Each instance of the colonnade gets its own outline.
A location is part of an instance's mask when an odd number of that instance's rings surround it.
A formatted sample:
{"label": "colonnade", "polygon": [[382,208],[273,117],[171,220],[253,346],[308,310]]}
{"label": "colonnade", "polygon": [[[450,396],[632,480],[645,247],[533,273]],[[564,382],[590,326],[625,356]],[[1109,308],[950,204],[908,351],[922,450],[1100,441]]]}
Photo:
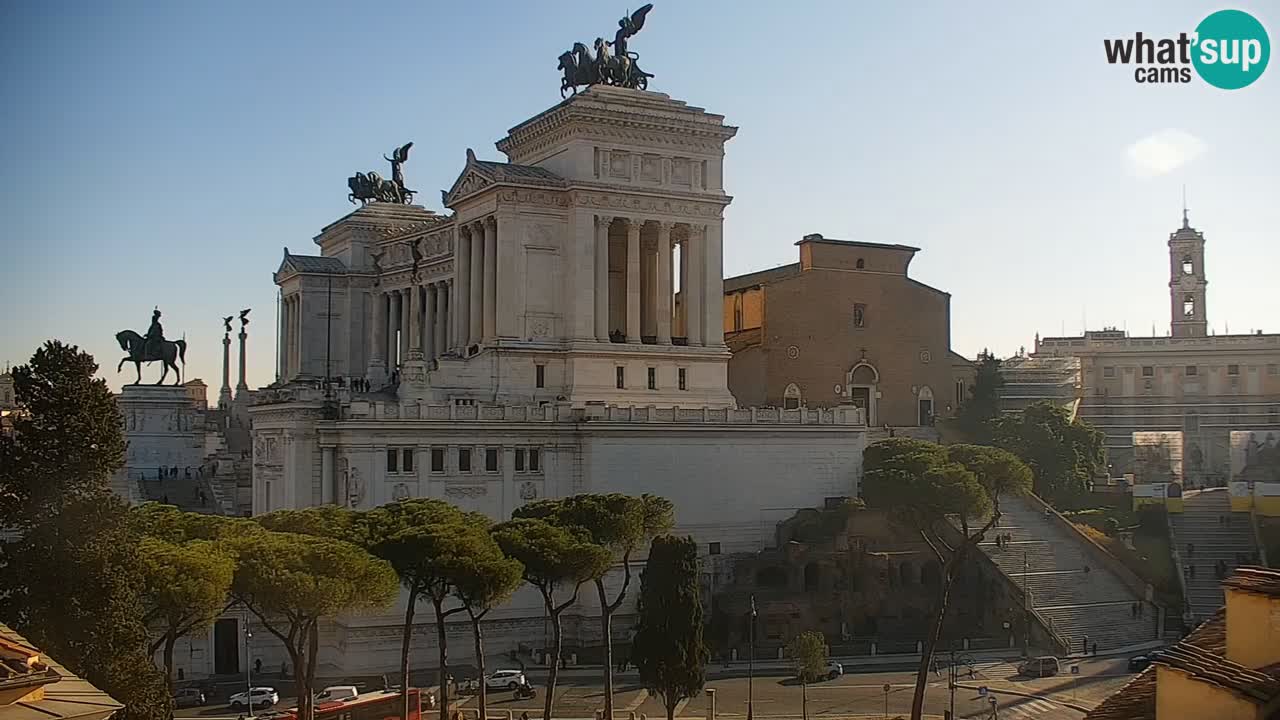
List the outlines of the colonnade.
{"label": "colonnade", "polygon": [[408,360],[432,360],[454,349],[448,339],[453,336],[454,314],[451,309],[454,284],[453,279],[442,279],[434,282],[387,290],[373,294],[373,317],[370,342],[372,364],[388,368],[389,372]]}

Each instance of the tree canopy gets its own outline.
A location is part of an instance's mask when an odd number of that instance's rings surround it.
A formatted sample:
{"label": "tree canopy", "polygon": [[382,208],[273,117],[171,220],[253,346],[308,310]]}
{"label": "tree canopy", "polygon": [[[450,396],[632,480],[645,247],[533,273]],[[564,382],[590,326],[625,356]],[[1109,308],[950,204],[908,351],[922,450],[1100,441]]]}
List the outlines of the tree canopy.
{"label": "tree canopy", "polygon": [[647,564],[641,575],[641,587],[638,605],[638,625],[632,648],[632,660],[638,669],[643,686],[661,698],[670,720],[680,701],[698,695],[705,683],[705,669],[709,655],[703,640],[703,613],[698,582],[697,544],[689,537],[659,536],[652,541]]}
{"label": "tree canopy", "polygon": [[148,647],[150,653],[163,648],[163,664],[167,683],[172,687],[174,663],[173,652],[176,641],[194,631],[208,627],[226,607],[236,564],[235,556],[220,543],[202,539],[179,543],[142,536],[138,549],[141,560],[141,594],[147,622],[159,624],[162,628],[161,636]]}
{"label": "tree canopy", "polygon": [[1000,371],[1001,361],[986,349],[979,354],[975,379],[962,400],[955,418],[949,422],[970,442],[988,444],[992,442],[993,424],[1000,416],[999,399],[999,390],[1004,384]]}
{"label": "tree canopy", "polygon": [[822,634],[815,631],[806,631],[796,636],[788,643],[786,651],[794,666],[797,677],[806,682],[813,682],[825,676],[829,657],[829,648]]}
{"label": "tree canopy", "polygon": [[1029,406],[1019,415],[1003,416],[993,424],[994,445],[1013,453],[1029,466],[1034,476],[1034,489],[1037,495],[1054,504],[1068,503],[1086,493],[1090,481],[1101,469],[1105,461],[1104,434],[1078,418],[1073,420],[1069,411],[1050,402],[1041,402]]}

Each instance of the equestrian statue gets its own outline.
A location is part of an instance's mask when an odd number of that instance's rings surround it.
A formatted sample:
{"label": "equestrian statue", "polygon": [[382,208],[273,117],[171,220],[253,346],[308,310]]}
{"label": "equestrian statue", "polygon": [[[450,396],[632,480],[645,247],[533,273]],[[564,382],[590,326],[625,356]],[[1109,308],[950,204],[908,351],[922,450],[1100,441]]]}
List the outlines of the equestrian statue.
{"label": "equestrian statue", "polygon": [[185,366],[186,341],[182,339],[171,341],[164,339],[160,320],[162,313],[156,308],[153,312],[153,317],[145,337],[132,330],[123,330],[115,335],[121,349],[128,354],[118,363],[117,372],[120,372],[125,362],[134,362],[138,378],[132,384],[136,385],[141,383],[140,364],[158,361],[162,362],[162,375],[155,385],[162,385],[171,367],[175,373],[175,385],[180,384],[182,374],[177,364],[179,361]]}
{"label": "equestrian statue", "polygon": [[370,202],[410,204],[415,192],[407,188],[401,166],[406,162],[413,143],[409,142],[393,151],[393,157],[383,157],[391,163],[392,178],[388,180],[383,178],[375,171],[364,173],[358,172],[348,179],[349,194],[347,199],[354,204],[358,200],[362,206]]}
{"label": "equestrian statue", "polygon": [[575,43],[570,51],[563,53],[559,58],[558,68],[563,72],[561,91],[562,99],[570,88],[576,94],[579,86],[606,84],[620,87],[643,90],[647,89],[647,80],[654,75],[641,71],[637,64],[638,54],[628,51],[628,39],[641,31],[652,4],[647,4],[619,21],[614,41],[610,42],[598,37],[594,44],[595,53],[594,57],[583,43]]}

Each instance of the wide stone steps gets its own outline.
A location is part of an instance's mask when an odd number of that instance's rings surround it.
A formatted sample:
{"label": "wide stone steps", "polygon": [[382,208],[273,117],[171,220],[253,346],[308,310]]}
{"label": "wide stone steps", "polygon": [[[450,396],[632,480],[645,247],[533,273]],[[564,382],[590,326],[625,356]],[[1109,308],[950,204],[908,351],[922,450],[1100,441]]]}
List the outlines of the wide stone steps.
{"label": "wide stone steps", "polygon": [[[1118,576],[1098,565],[1084,545],[1086,541],[1074,532],[1059,526],[1057,518],[1045,517],[1043,507],[1029,498],[1002,499],[1002,519],[979,547],[1017,586],[1028,591],[1032,608],[1050,623],[1056,632],[1074,644],[1073,650],[1078,651],[1085,635],[1102,651],[1157,639],[1156,608],[1147,604],[1143,618],[1134,617],[1134,603],[1140,600]],[[1009,541],[996,545],[996,535],[1006,535]]]}
{"label": "wide stone steps", "polygon": [[[1184,512],[1170,515],[1173,538],[1184,573],[1185,595],[1189,610],[1196,619],[1205,619],[1225,603],[1217,561],[1224,561],[1228,573],[1243,560],[1252,563],[1257,550],[1249,518],[1244,514],[1230,512],[1228,491],[1222,487],[1199,491],[1190,491],[1184,495]],[[1187,569],[1194,566],[1195,577],[1185,574]]]}

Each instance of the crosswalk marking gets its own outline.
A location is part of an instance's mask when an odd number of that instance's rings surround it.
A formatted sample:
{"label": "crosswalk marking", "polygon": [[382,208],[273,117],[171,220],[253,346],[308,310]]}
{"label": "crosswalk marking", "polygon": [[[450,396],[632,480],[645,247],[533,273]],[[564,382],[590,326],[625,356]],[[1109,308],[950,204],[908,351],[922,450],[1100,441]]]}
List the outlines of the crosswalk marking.
{"label": "crosswalk marking", "polygon": [[1051,701],[1036,699],[1017,700],[1016,704],[1010,703],[1008,707],[1001,707],[999,713],[1001,717],[1035,719],[1052,717],[1058,711],[1058,707]]}

